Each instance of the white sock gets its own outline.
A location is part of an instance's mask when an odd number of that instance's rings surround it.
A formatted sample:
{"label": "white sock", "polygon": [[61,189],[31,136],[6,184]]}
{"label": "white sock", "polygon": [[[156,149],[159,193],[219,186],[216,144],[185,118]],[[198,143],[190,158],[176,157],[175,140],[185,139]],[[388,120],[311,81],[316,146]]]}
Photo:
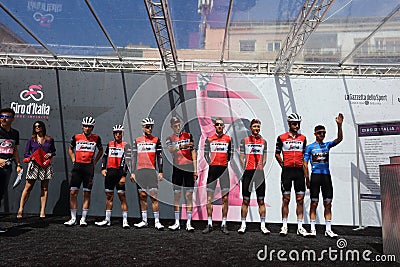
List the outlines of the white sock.
{"label": "white sock", "polygon": [[222,218],[222,222],[221,226],[225,226],[227,221],[227,218]]}
{"label": "white sock", "polygon": [[110,210],[106,210],[106,216],[105,220],[109,222],[110,222],[111,214],[112,211]]}
{"label": "white sock", "polygon": [[192,213],[193,212],[189,211],[187,213],[187,222],[190,223],[192,218]]}
{"label": "white sock", "polygon": [[175,219],[175,223],[179,224],[180,212],[179,211],[175,211],[174,213]]}
{"label": "white sock", "polygon": [[124,221],[126,221],[128,217],[128,213],[129,212],[126,211],[122,212],[122,216]]}
{"label": "white sock", "polygon": [[246,227],[246,218],[241,218],[241,227]]}
{"label": "white sock", "polygon": [[287,218],[283,218],[282,221],[284,227],[287,227]]}
{"label": "white sock", "polygon": [[82,220],[86,220],[87,212],[88,214],[88,209],[83,209],[82,212]]}
{"label": "white sock", "polygon": [[71,219],[76,220],[76,216],[77,210],[73,210],[71,209],[70,211],[71,215]]}
{"label": "white sock", "polygon": [[301,220],[296,221],[298,222],[298,228],[299,230],[302,226],[303,222],[302,218]]}
{"label": "white sock", "polygon": [[326,224],[326,231],[331,231],[331,220],[325,220]]}
{"label": "white sock", "polygon": [[155,221],[155,223],[159,222],[159,212],[153,212]]}
{"label": "white sock", "polygon": [[261,227],[265,227],[265,217],[261,217]]}
{"label": "white sock", "polygon": [[212,226],[212,217],[208,217],[208,225]]}
{"label": "white sock", "polygon": [[316,228],[315,227],[316,221],[315,220],[312,220],[310,221],[311,225],[311,230],[315,230]]}
{"label": "white sock", "polygon": [[142,215],[142,220],[147,223],[147,211],[141,211]]}

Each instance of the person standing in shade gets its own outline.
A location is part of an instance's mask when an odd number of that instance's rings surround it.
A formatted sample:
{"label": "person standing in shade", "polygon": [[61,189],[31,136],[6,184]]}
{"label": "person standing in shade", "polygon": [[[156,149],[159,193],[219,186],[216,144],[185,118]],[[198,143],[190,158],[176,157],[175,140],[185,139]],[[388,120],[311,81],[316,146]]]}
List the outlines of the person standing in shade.
{"label": "person standing in shade", "polygon": [[125,186],[126,178],[128,170],[125,151],[127,150],[128,144],[121,139],[123,139],[124,127],[121,125],[114,125],[113,130],[114,140],[108,143],[103,156],[102,163],[102,174],[105,178],[104,182],[105,186],[106,202],[106,216],[104,220],[100,222],[94,222],[98,226],[111,226],[111,214],[113,205],[114,193],[114,189],[116,189],[120,200],[123,220],[122,221],[122,227],[126,229],[130,228],[128,221],[128,207],[125,192],[126,191]]}
{"label": "person standing in shade", "polygon": [[244,170],[245,170],[242,177],[242,194],[243,200],[241,210],[241,226],[238,231],[239,234],[244,234],[246,230],[246,219],[250,202],[250,198],[253,185],[255,185],[261,223],[260,229],[263,234],[269,234],[270,232],[265,225],[266,209],[264,201],[266,188],[264,171],[263,169],[266,163],[267,155],[267,141],[260,135],[261,121],[257,119],[253,119],[250,124],[251,135],[241,140],[240,147],[240,161]]}
{"label": "person standing in shade", "polygon": [[221,118],[217,118],[214,123],[216,133],[205,140],[204,156],[209,166],[207,182],[207,208],[208,222],[206,228],[202,231],[205,235],[213,230],[212,220],[214,193],[218,179],[220,183],[222,198],[222,218],[221,231],[225,234],[229,234],[227,226],[228,202],[230,186],[228,163],[232,157],[233,145],[230,136],[224,134],[224,122]]}
{"label": "person standing in shade", "polygon": [[40,218],[45,218],[45,210],[48,193],[48,187],[50,179],[52,179],[54,175],[53,167],[50,161],[56,154],[54,139],[47,135],[45,123],[41,121],[36,121],[33,125],[32,135],[26,145],[24,156],[24,162],[29,162],[27,169],[26,180],[26,184],[21,196],[19,209],[18,211],[17,218],[22,218],[24,207],[37,179],[41,181],[41,192],[40,199],[41,205],[40,214]]}
{"label": "person standing in shade", "polygon": [[180,229],[180,202],[182,190],[182,187],[185,187],[185,193],[187,217],[186,230],[189,231],[195,231],[191,224],[192,212],[192,200],[195,181],[197,178],[197,155],[194,149],[194,143],[192,135],[186,132],[182,132],[181,121],[176,117],[172,117],[170,121],[171,127],[174,133],[166,138],[166,143],[169,151],[173,156],[173,169],[172,180],[174,191],[174,207],[175,223],[167,228],[171,230],[176,230]]}
{"label": "person standing in shade", "polygon": [[[136,182],[138,188],[140,201],[140,205],[142,217],[142,221],[133,225],[136,227],[141,228],[148,227],[147,216],[147,212],[148,206],[147,201],[147,197],[149,194],[152,204],[152,208],[155,221],[155,228],[158,230],[163,230],[164,226],[160,223],[159,218],[158,188],[158,179],[160,182],[163,178],[162,145],[159,138],[152,135],[152,132],[154,124],[154,120],[151,118],[144,118],[142,121],[142,127],[143,135],[135,139],[132,148],[132,161],[131,176],[130,178],[132,182]],[[158,175],[156,169],[156,165],[158,162]]]}
{"label": "person standing in shade", "polygon": [[[82,125],[83,133],[74,135],[71,140],[68,152],[72,162],[73,166],[70,184],[70,204],[71,216],[70,220],[64,223],[64,225],[69,226],[76,225],[76,216],[78,204],[78,194],[81,184],[83,184],[83,196],[84,198],[83,203],[82,216],[80,220],[80,226],[87,226],[86,218],[90,205],[91,192],[93,184],[94,170],[95,166],[101,157],[103,152],[102,142],[100,136],[92,133],[95,123],[94,117],[84,117],[82,120]],[[95,156],[96,148],[99,150]]]}
{"label": "person standing in shade", "polygon": [[[304,202],[304,196],[306,188],[305,183],[305,178],[303,168],[303,154],[306,147],[306,137],[298,132],[300,128],[301,118],[298,114],[292,113],[287,118],[289,129],[289,131],[278,136],[276,144],[275,158],[282,169],[281,178],[282,204],[282,221],[283,225],[280,232],[280,236],[286,236],[288,233],[288,227],[287,222],[289,210],[289,206],[292,183],[294,184],[294,188],[296,195],[296,200],[297,206],[296,210],[298,227],[297,228],[297,235],[304,236],[309,235],[302,225],[303,224]],[[284,155],[282,160],[281,153]]]}
{"label": "person standing in shade", "polygon": [[[19,175],[22,171],[22,167],[20,163],[20,159],[18,151],[19,139],[19,131],[11,127],[14,120],[15,115],[15,111],[10,108],[4,108],[0,110],[0,207],[3,206],[8,213],[8,204],[6,205],[8,202],[8,187],[12,171],[12,163],[15,162],[16,166],[16,170]],[[6,232],[6,228],[0,226],[0,233]]]}
{"label": "person standing in shade", "polygon": [[[319,201],[319,194],[321,189],[324,205],[324,216],[326,225],[325,236],[332,238],[336,238],[338,235],[331,230],[331,223],[332,213],[331,211],[333,195],[333,189],[329,166],[329,152],[331,148],[339,144],[343,139],[343,135],[342,126],[344,117],[343,114],[339,113],[335,120],[337,124],[337,139],[325,143],[324,140],[326,133],[325,127],[322,125],[317,125],[314,129],[314,134],[316,138],[315,142],[307,146],[304,155],[304,172],[306,177],[307,185],[310,189],[310,193],[311,203],[310,208],[311,236],[316,237],[316,230],[315,226],[316,220],[316,212]],[[311,179],[309,179],[308,163],[311,162],[312,168]]]}

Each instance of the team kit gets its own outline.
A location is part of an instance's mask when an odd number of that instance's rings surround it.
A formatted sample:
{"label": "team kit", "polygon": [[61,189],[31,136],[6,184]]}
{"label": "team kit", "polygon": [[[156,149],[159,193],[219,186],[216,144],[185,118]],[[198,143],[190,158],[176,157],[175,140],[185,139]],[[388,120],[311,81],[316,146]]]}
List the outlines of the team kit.
{"label": "team kit", "polygon": [[[105,219],[94,223],[99,227],[111,226],[111,215],[115,190],[120,201],[122,213],[122,227],[126,229],[130,228],[128,221],[128,208],[125,185],[127,178],[137,185],[142,221],[133,225],[136,228],[148,228],[148,198],[150,198],[154,219],[154,227],[158,230],[164,229],[159,217],[158,182],[164,179],[163,172],[162,141],[152,134],[155,123],[152,118],[144,118],[141,122],[143,134],[134,139],[132,145],[123,140],[124,130],[123,125],[115,125],[112,130],[114,139],[108,142],[104,150],[100,136],[92,132],[95,125],[95,118],[85,116],[82,120],[82,133],[72,136],[68,150],[73,166],[71,171],[70,188],[70,219],[63,224],[68,227],[78,225],[87,226],[86,218],[89,210],[95,165],[101,162],[101,173],[104,178],[104,184],[106,200]],[[331,229],[333,190],[329,166],[329,151],[343,140],[342,126],[344,117],[340,112],[335,119],[337,126],[337,136],[335,140],[324,142],[326,130],[322,124],[314,127],[315,142],[307,145],[307,138],[299,132],[302,119],[300,115],[293,113],[287,117],[288,131],[278,136],[276,142],[275,159],[281,167],[282,217],[282,226],[279,235],[284,236],[288,235],[288,219],[290,198],[293,186],[295,194],[297,222],[297,235],[305,237],[316,237],[316,215],[320,193],[322,193],[325,223],[325,236],[337,239],[337,235]],[[229,234],[227,223],[230,182],[228,166],[235,150],[233,145],[239,145],[239,158],[243,173],[241,178],[242,186],[241,224],[237,232],[241,234],[246,234],[246,219],[250,202],[250,198],[254,185],[260,218],[260,232],[266,235],[271,233],[266,224],[266,207],[264,201],[266,188],[264,169],[267,157],[267,142],[260,134],[262,122],[258,119],[252,119],[249,128],[251,134],[241,140],[240,144],[233,144],[231,137],[224,133],[225,124],[223,118],[217,118],[212,121],[216,132],[205,139],[204,150],[204,158],[208,165],[207,186],[207,223],[202,233],[207,234],[213,231],[213,205],[217,182],[219,182],[222,204],[222,220],[220,228],[222,233]],[[172,231],[181,229],[180,214],[182,193],[184,198],[187,218],[185,228],[189,232],[196,231],[192,225],[193,195],[198,177],[197,155],[192,134],[183,130],[182,123],[178,117],[171,117],[170,124],[172,133],[164,142],[173,159],[172,179],[174,199],[174,223],[167,228]],[[303,227],[304,199],[306,189],[310,189],[310,232]],[[10,172],[8,167],[10,159],[15,155],[15,151],[0,154],[0,171]],[[83,200],[81,218],[77,219],[78,195],[81,185],[83,189]],[[2,126],[0,133],[18,145]],[[18,173],[23,172],[17,155],[16,163]],[[17,217],[22,217],[21,207]]]}

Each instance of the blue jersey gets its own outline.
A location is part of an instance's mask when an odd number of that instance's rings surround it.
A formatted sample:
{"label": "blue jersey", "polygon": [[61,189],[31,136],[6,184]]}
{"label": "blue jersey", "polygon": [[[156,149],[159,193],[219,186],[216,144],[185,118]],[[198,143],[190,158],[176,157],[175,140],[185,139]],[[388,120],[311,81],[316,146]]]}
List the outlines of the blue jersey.
{"label": "blue jersey", "polygon": [[336,145],[334,141],[329,141],[331,142],[323,143],[319,143],[315,142],[307,146],[304,155],[304,160],[308,162],[309,161],[311,161],[312,169],[312,173],[319,174],[330,174],[329,165],[329,150]]}

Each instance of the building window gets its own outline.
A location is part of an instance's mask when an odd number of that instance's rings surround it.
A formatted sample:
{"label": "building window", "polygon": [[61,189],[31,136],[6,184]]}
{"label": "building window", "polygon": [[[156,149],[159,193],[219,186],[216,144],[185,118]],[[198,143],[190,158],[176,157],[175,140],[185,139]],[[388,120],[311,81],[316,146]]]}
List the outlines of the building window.
{"label": "building window", "polygon": [[240,42],[240,52],[254,52],[255,50],[255,45],[256,41],[254,40],[242,40],[238,41]]}
{"label": "building window", "polygon": [[[369,52],[369,46],[368,42],[364,42],[366,43],[362,44],[360,48],[358,49],[357,54],[362,55],[367,55]],[[355,46],[356,45],[358,45],[364,40],[360,39],[354,39]]]}
{"label": "building window", "polygon": [[280,41],[275,41],[271,42],[268,42],[267,45],[267,51],[270,52],[276,52],[280,51],[281,47],[281,45]]}

